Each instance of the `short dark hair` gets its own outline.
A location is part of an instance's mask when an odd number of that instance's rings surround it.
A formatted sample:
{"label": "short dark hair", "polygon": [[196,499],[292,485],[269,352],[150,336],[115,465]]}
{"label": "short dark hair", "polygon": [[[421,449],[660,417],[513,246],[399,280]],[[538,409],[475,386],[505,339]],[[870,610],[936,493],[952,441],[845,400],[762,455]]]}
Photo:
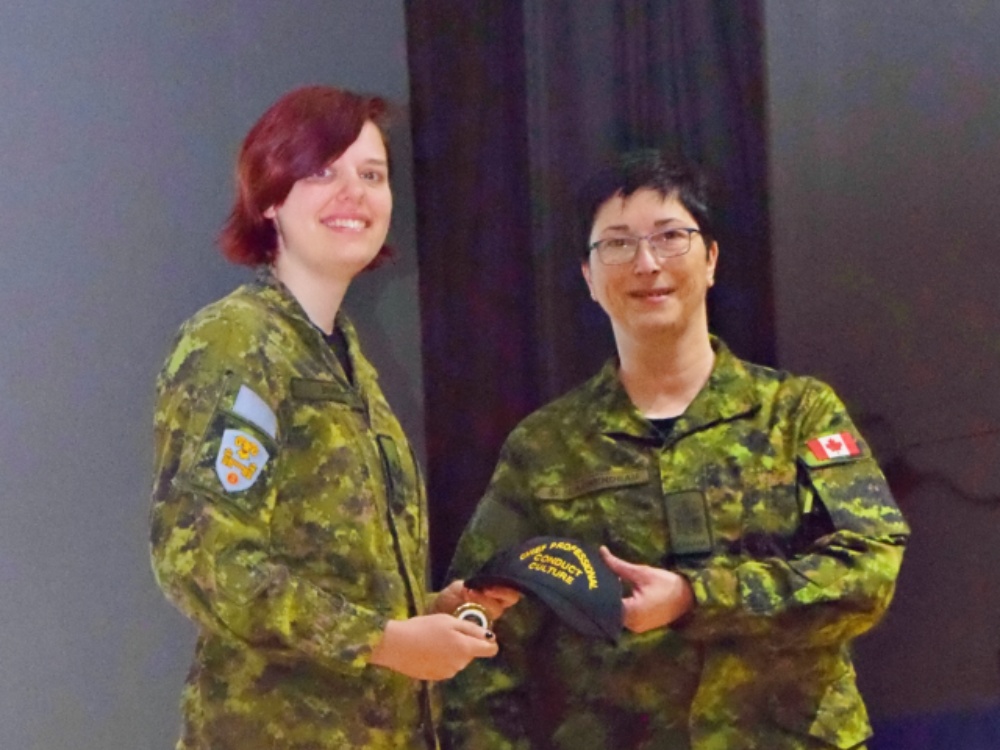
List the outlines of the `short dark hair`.
{"label": "short dark hair", "polygon": [[694,165],[682,160],[663,150],[655,149],[642,149],[621,153],[594,174],[579,193],[578,206],[584,233],[583,259],[589,258],[589,238],[598,209],[612,197],[628,198],[639,190],[648,189],[655,191],[665,198],[675,197],[690,214],[697,224],[706,246],[710,247],[715,240],[715,232],[710,205],[708,180],[703,171]]}
{"label": "short dark hair", "polygon": [[[246,135],[238,156],[236,168],[236,196],[231,213],[219,237],[219,243],[225,257],[235,263],[253,266],[273,263],[277,250],[277,234],[273,222],[263,215],[268,208],[283,203],[296,181],[315,173],[337,158],[356,140],[366,122],[371,122],[378,127],[388,154],[389,146],[386,130],[388,118],[388,103],[380,97],[363,95],[328,86],[309,86],[294,90],[284,95],[267,110]],[[373,268],[385,262],[392,254],[385,245],[367,268]]]}

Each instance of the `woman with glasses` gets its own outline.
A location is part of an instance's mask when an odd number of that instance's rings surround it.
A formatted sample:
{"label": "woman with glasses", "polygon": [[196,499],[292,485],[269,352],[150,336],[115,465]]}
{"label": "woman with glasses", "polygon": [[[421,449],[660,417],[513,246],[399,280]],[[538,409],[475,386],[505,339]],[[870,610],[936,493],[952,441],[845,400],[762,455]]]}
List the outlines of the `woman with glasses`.
{"label": "woman with glasses", "polygon": [[909,531],[870,452],[832,389],[819,381],[740,361],[709,329],[706,301],[720,258],[702,178],[656,151],[628,154],[583,191],[589,233],[580,269],[591,295],[610,320],[618,353],[592,379],[525,419],[507,439],[490,485],[459,543],[451,573],[466,577],[497,551],[537,535],[557,535],[595,544],[626,586],[622,639],[615,645],[587,639],[562,625],[530,599],[513,608],[497,626],[506,646],[496,661],[472,666],[446,687],[446,735],[451,748],[528,747],[570,749],[796,750],[863,747],[870,730],[849,654],[851,640],[877,623],[890,601]]}
{"label": "woman with glasses", "polygon": [[[199,626],[198,644],[183,696],[184,729],[178,748],[193,750],[339,750],[346,748],[436,748],[427,681],[448,678],[477,658],[496,654],[491,631],[435,610],[424,581],[428,565],[427,508],[421,476],[407,440],[340,305],[353,278],[382,261],[392,208],[385,101],[334,88],[315,86],[292,91],[275,103],[249,131],[238,157],[236,201],[220,241],[229,260],[258,268],[257,279],[201,310],[183,325],[157,382],[154,479],[151,540],[154,571],[168,598]],[[446,609],[463,592],[451,588]]]}

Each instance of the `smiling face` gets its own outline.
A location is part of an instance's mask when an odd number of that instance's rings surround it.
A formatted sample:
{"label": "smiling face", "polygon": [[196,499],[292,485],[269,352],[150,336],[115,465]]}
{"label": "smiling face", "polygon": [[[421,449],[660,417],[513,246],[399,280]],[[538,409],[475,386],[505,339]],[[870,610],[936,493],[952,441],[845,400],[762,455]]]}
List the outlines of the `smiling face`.
{"label": "smiling face", "polygon": [[[684,255],[657,260],[647,242],[642,242],[633,261],[619,265],[605,265],[593,250],[581,267],[593,299],[608,313],[619,348],[625,339],[639,344],[662,340],[664,336],[677,337],[694,329],[707,331],[706,297],[708,288],[713,285],[718,251],[716,242],[707,250],[701,234],[693,233],[690,250]],[[664,197],[653,189],[640,189],[625,199],[617,194],[599,206],[595,214],[590,237],[591,242],[607,238],[644,236],[673,227],[697,228],[698,224],[675,196]]]}
{"label": "smiling face", "polygon": [[268,208],[263,215],[275,222],[278,238],[274,269],[279,279],[308,274],[347,282],[367,266],[383,246],[388,232],[392,208],[392,197],[388,177],[387,153],[380,131],[374,123],[366,122],[356,140],[336,159],[316,174],[296,181],[282,204]]}

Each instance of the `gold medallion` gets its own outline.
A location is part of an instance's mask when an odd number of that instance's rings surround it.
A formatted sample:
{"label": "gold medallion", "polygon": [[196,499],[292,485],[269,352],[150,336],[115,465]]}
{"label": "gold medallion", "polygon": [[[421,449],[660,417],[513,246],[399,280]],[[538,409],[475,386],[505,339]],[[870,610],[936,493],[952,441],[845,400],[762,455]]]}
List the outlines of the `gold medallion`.
{"label": "gold medallion", "polygon": [[489,617],[485,608],[476,603],[468,602],[460,606],[454,611],[453,615],[462,620],[472,622],[486,629],[490,629],[491,625]]}

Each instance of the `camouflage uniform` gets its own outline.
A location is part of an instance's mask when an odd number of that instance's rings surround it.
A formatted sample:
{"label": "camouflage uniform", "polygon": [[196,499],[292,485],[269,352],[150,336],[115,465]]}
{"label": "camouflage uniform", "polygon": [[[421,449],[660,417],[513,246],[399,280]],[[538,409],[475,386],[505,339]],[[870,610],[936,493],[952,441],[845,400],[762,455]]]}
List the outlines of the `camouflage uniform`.
{"label": "camouflage uniform", "polygon": [[388,750],[435,747],[426,684],[367,663],[388,619],[403,619],[423,612],[427,555],[426,507],[422,480],[406,438],[378,386],[375,371],[360,352],[353,328],[341,314],[336,323],[346,336],[355,383],[351,385],[331,348],[284,286],[265,275],[200,311],[184,325],[158,380],[151,543],[155,575],[170,600],[197,623],[200,631],[194,660],[183,695],[184,731],[178,747],[187,750],[318,750],[362,747]]}
{"label": "camouflage uniform", "polygon": [[849,653],[849,641],[875,624],[890,603],[908,529],[865,443],[857,441],[858,456],[820,461],[805,446],[810,439],[855,430],[837,396],[823,383],[739,361],[715,338],[716,361],[709,381],[664,439],[635,408],[618,380],[614,360],[590,381],[527,418],[508,438],[489,488],[458,545],[450,574],[466,577],[496,550],[536,534],[554,534],[608,546],[621,559],[675,570],[690,580],[696,600],[695,608],[674,625],[640,635],[626,632],[617,647],[576,635],[530,599],[518,604],[496,625],[502,652],[491,664],[474,664],[445,687],[444,746],[466,750],[487,748],[777,750],[861,747],[871,732]]}

